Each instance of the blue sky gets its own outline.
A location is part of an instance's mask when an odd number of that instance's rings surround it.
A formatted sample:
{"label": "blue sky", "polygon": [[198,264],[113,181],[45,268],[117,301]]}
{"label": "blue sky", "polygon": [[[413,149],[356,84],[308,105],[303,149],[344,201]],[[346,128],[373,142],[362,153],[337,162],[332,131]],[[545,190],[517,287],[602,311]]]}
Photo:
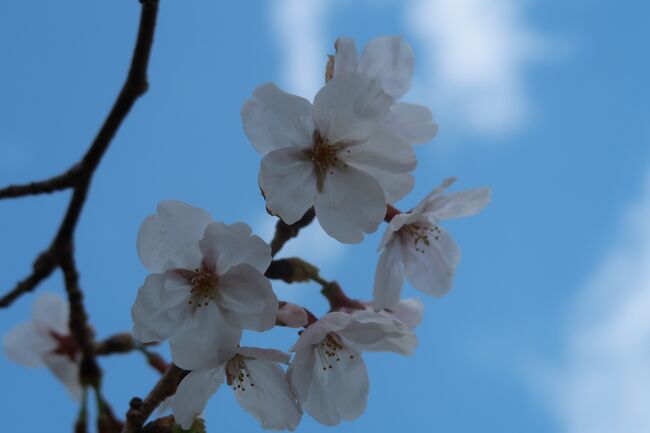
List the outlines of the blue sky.
{"label": "blue sky", "polygon": [[[401,34],[414,46],[417,62],[413,89],[405,99],[430,106],[440,124],[440,134],[430,143],[417,148],[416,188],[398,206],[407,209],[447,176],[458,176],[457,189],[488,185],[494,189],[493,204],[480,216],[446,224],[464,251],[453,291],[443,299],[424,299],[427,314],[418,331],[421,346],[414,357],[366,354],[372,383],[368,410],[359,420],[328,429],[305,416],[298,432],[326,431],[499,432],[635,433],[649,431],[650,375],[650,293],[650,230],[644,222],[650,214],[650,101],[647,18],[650,8],[645,2],[583,1],[448,0],[183,2],[162,1],[150,72],[150,90],[125,121],[96,175],[77,233],[79,269],[93,323],[100,338],[131,328],[130,307],[145,275],[134,248],[139,225],[161,199],[176,198],[209,210],[219,221],[244,221],[269,240],[274,220],[266,216],[257,185],[259,158],[242,131],[238,110],[257,85],[270,81],[310,99],[321,83],[324,63],[337,35],[355,38],[360,46],[377,35]],[[0,6],[0,185],[23,182],[59,173],[77,159],[89,144],[119,90],[127,69],[140,10],[136,0],[113,2],[2,2]],[[70,431],[77,407],[46,370],[28,370],[0,356],[3,383],[0,398],[4,429],[16,432]],[[69,198],[67,193],[0,202],[0,287],[6,290],[27,273],[36,254],[48,244]],[[325,278],[336,279],[353,297],[370,297],[380,231],[357,246],[340,246],[313,227],[286,249],[286,255],[300,255],[321,266]],[[105,393],[118,413],[125,413],[130,397],[145,395],[158,375],[135,354],[105,358]],[[249,432],[258,429],[256,421],[238,408],[229,389],[221,389],[206,410],[209,431]],[[323,313],[327,307],[313,284],[278,286],[278,293]],[[35,295],[28,295],[0,315],[0,334],[27,319]],[[282,330],[270,336],[247,335],[247,341],[285,349],[293,342],[294,331]],[[63,293],[58,273],[37,290]]]}

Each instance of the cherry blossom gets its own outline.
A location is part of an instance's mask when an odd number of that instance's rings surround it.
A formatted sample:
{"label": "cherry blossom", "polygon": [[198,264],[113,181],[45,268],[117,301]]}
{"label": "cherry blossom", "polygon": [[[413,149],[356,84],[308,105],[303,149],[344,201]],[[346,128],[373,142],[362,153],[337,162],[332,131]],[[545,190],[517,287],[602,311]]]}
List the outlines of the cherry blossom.
{"label": "cherry blossom", "polygon": [[449,178],[444,181],[442,185],[430,193],[410,212],[395,215],[390,222],[382,239],[379,248],[382,252],[379,259],[375,275],[374,296],[374,308],[379,309],[390,309],[397,306],[405,276],[418,291],[440,297],[451,289],[453,276],[460,259],[460,251],[456,243],[446,230],[439,225],[439,221],[475,215],[491,201],[491,189],[481,188],[447,194],[442,193],[457,179]]}
{"label": "cherry blossom", "polygon": [[141,261],[153,273],[146,277],[144,284],[139,290],[132,311],[134,337],[143,342],[159,341],[170,337],[173,362],[181,368],[194,369],[232,355],[241,337],[242,328],[263,332],[274,326],[278,308],[278,302],[269,282],[263,274],[271,261],[270,247],[260,238],[251,234],[251,229],[244,223],[225,224],[213,221],[207,212],[177,201],[164,201],[158,205],[157,214],[148,216],[140,228],[137,245]]}
{"label": "cherry blossom", "polygon": [[431,110],[424,106],[408,103],[396,102],[410,89],[414,66],[414,56],[411,48],[402,37],[394,37],[386,36],[373,39],[365,47],[358,59],[355,41],[348,38],[338,38],[335,44],[336,52],[334,63],[333,76],[353,71],[357,71],[372,79],[380,80],[383,89],[394,101],[384,121],[384,126],[403,138],[407,141],[414,144],[427,142],[436,135],[438,126],[433,122]]}
{"label": "cherry blossom", "polygon": [[412,353],[417,345],[417,340],[405,324],[384,314],[363,310],[354,313],[334,312],[329,313],[305,329],[292,349],[295,354],[288,371],[287,377],[302,407],[317,421],[326,425],[336,425],[342,420],[353,420],[362,414],[366,406],[369,384],[368,376],[365,364],[361,356],[361,351],[385,351],[408,355]]}
{"label": "cherry blossom", "polygon": [[81,400],[82,389],[79,379],[79,369],[80,355],[72,338],[68,327],[69,307],[67,302],[57,295],[50,293],[44,293],[37,298],[32,311],[32,320],[18,325],[4,336],[3,342],[4,350],[8,358],[27,367],[38,367],[47,366],[64,385],[73,399]]}
{"label": "cherry blossom", "polygon": [[[424,309],[424,305],[420,299],[412,297],[410,298],[400,299],[396,306],[391,309],[386,309],[378,310],[377,313],[383,314],[389,317],[400,321],[410,328],[413,329],[419,326],[423,318]],[[368,302],[364,301],[360,303],[365,307],[366,310],[375,311],[373,302]],[[357,310],[348,307],[344,307],[339,310],[351,314]]]}
{"label": "cherry blossom", "polygon": [[295,429],[301,418],[301,412],[285,378],[285,374],[279,363],[289,364],[290,355],[285,353],[271,349],[261,349],[241,346],[233,357],[215,367],[194,370],[183,379],[178,388],[173,404],[173,411],[175,419],[184,429],[188,429],[197,417],[204,409],[209,399],[218,389],[225,379],[228,386],[232,388],[241,407],[260,421],[263,428],[274,430]]}
{"label": "cherry blossom", "polygon": [[360,242],[366,233],[373,233],[385,215],[386,203],[392,203],[407,194],[413,187],[413,177],[410,173],[417,165],[411,144],[382,125],[394,100],[382,90],[381,83],[357,72],[345,72],[330,80],[315,96],[313,105],[305,99],[286,93],[269,83],[260,86],[253,92],[253,99],[246,102],[241,113],[245,131],[256,150],[263,155],[258,181],[267,203],[267,208],[288,224],[296,223],[313,205],[319,223],[328,234],[341,242],[350,243]]}

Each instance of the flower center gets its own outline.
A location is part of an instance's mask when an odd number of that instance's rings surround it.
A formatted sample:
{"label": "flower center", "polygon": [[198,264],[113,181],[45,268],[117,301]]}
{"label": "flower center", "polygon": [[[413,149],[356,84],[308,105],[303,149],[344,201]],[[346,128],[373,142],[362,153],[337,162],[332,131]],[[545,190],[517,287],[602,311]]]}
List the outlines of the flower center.
{"label": "flower center", "polygon": [[191,293],[193,295],[192,299],[187,302],[190,304],[194,304],[198,307],[203,306],[207,306],[210,300],[214,299],[215,291],[218,284],[218,277],[209,271],[200,271],[197,269],[189,280],[192,286]]}
{"label": "flower center", "polygon": [[251,387],[255,386],[250,377],[250,372],[245,362],[245,358],[239,354],[236,355],[228,361],[225,368],[227,384],[232,387],[233,390],[245,391],[247,384]]}
{"label": "flower center", "polygon": [[318,190],[322,191],[325,174],[334,174],[333,168],[337,166],[347,167],[347,165],[338,158],[338,153],[345,148],[342,144],[330,144],[328,139],[322,137],[318,131],[314,131],[313,144],[312,148],[309,151],[309,155],[317,170],[317,182]]}
{"label": "flower center", "polygon": [[428,223],[420,222],[405,225],[401,230],[411,238],[414,247],[417,252],[424,253],[426,248],[430,246],[433,240],[438,240],[441,232],[440,228],[436,225],[432,225]]}
{"label": "flower center", "polygon": [[[322,369],[326,371],[333,368],[333,362],[340,362],[343,355],[341,352],[345,352],[345,350],[340,337],[335,332],[329,332],[326,336],[316,347],[316,351],[319,359],[322,365]],[[349,355],[349,359],[353,359],[355,355]]]}

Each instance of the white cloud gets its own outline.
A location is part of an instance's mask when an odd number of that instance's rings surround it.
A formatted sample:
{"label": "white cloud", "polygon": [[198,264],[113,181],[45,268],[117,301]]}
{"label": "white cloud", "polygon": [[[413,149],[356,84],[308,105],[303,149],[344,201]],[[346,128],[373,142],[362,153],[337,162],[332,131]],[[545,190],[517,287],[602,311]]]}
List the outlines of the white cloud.
{"label": "white cloud", "polygon": [[424,61],[426,72],[421,69],[416,82],[417,89],[424,97],[435,102],[435,111],[480,133],[500,134],[509,132],[524,125],[530,109],[526,93],[525,74],[527,65],[540,54],[541,40],[524,20],[524,8],[527,2],[515,0],[410,0],[407,7],[407,19],[416,39],[424,49]]}
{"label": "white cloud", "polygon": [[567,338],[566,355],[559,367],[555,366],[545,378],[544,393],[564,432],[569,433],[646,433],[650,431],[650,178],[645,193],[640,202],[626,214],[620,239],[603,262],[596,269],[571,313],[571,326]]}

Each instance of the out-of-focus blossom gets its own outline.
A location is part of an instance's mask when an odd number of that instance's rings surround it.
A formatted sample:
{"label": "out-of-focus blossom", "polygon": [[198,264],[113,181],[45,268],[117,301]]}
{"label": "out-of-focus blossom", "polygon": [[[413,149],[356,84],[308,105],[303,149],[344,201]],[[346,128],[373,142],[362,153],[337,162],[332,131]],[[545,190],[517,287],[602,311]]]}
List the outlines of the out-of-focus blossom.
{"label": "out-of-focus blossom", "polygon": [[292,303],[284,302],[280,306],[277,318],[277,321],[283,326],[294,328],[299,328],[305,326],[309,320],[309,316],[306,310],[300,306]]}

